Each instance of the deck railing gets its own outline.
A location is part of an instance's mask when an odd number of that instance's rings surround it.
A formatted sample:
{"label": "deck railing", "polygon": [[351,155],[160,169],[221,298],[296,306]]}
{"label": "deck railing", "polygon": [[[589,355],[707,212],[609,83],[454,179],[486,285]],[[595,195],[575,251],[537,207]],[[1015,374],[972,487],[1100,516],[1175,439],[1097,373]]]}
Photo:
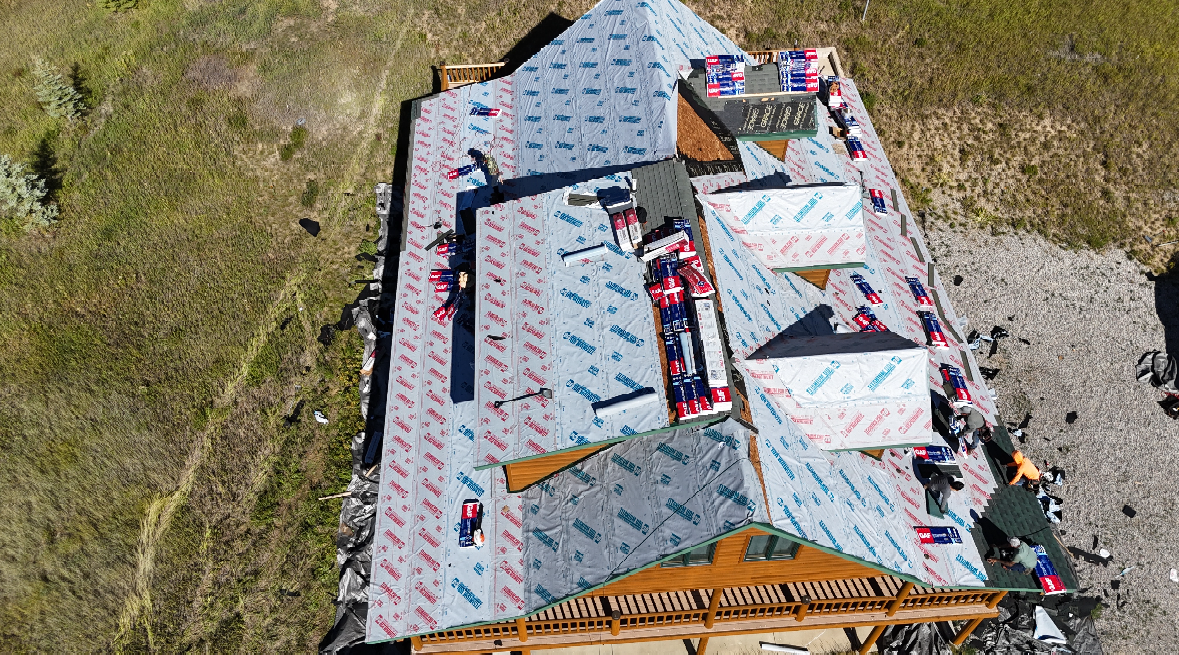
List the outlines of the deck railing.
{"label": "deck railing", "polygon": [[669,594],[641,594],[626,596],[580,597],[528,618],[509,622],[434,633],[414,638],[415,648],[450,645],[465,642],[491,642],[495,640],[516,640],[525,643],[535,638],[580,635],[597,635],[608,632],[616,637],[627,631],[664,628],[675,628],[695,633],[713,629],[722,631],[738,622],[788,620],[802,622],[809,618],[840,616],[854,622],[857,615],[887,613],[891,617],[896,611],[952,609],[968,606],[993,609],[1005,592],[989,589],[965,590],[938,590],[908,585],[903,590],[898,579],[876,578],[871,586],[867,579],[826,583],[824,592],[817,583],[807,587],[827,598],[795,597],[789,601],[763,602],[768,598],[786,598],[786,591],[773,586],[733,588],[721,590],[722,598],[712,602],[713,590],[686,591]]}
{"label": "deck railing", "polygon": [[483,82],[494,78],[506,64],[503,62],[486,64],[456,65],[449,66],[445,65],[439,66],[441,89],[443,91],[469,84]]}

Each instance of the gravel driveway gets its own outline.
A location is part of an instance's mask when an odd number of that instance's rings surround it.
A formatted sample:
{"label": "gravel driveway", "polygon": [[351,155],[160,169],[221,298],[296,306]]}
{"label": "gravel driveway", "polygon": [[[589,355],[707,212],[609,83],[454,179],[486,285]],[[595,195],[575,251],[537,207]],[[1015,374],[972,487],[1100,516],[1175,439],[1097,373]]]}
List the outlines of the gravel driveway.
{"label": "gravel driveway", "polygon": [[[987,334],[995,324],[1009,329],[1011,337],[1000,341],[996,355],[988,357],[986,343],[980,350],[979,365],[1001,370],[991,384],[999,394],[998,406],[1006,422],[1018,424],[1030,413],[1022,447],[1042,469],[1045,459],[1066,469],[1064,519],[1059,526],[1065,545],[1080,558],[1074,560],[1087,594],[1102,597],[1106,606],[1097,624],[1106,653],[1174,652],[1179,646],[1179,584],[1169,581],[1170,569],[1179,567],[1179,422],[1168,418],[1157,404],[1164,394],[1133,379],[1134,364],[1144,351],[1166,349],[1167,337],[1179,343],[1174,285],[1154,282],[1145,269],[1119,251],[1065,250],[1031,234],[993,236],[980,228],[954,229],[930,223],[926,235],[943,280],[963,279],[949,291],[959,314],[970,316],[970,327]],[[1104,566],[1083,557],[1104,547],[1113,560]],[[1172,325],[1167,335],[1159,311]]]}

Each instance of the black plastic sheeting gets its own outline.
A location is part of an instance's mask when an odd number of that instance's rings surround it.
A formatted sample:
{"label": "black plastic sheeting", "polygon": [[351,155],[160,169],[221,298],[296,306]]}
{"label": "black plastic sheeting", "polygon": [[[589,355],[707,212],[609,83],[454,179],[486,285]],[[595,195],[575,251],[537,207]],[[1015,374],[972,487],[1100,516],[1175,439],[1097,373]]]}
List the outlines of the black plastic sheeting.
{"label": "black plastic sheeting", "polygon": [[1160,388],[1171,393],[1179,393],[1179,389],[1176,385],[1176,379],[1179,375],[1179,364],[1174,357],[1160,351],[1152,351],[1144,354],[1140,359],[1136,368],[1136,379],[1141,382],[1149,382],[1152,386]]}
{"label": "black plastic sheeting", "polygon": [[400,212],[393,206],[398,199],[390,186],[377,185],[377,217],[380,225],[377,243],[378,254],[373,276],[376,281],[368,283],[355,303],[345,308],[340,321],[332,328],[337,331],[355,327],[364,342],[364,357],[357,390],[360,400],[360,412],[366,423],[365,429],[354,436],[351,444],[352,474],[342,506],[336,544],[340,579],[335,603],[337,607],[335,623],[318,646],[321,655],[347,655],[411,653],[408,640],[371,645],[365,643],[372,551],[380,473],[379,459],[384,419],[384,397],[387,380],[389,331],[382,331],[380,312],[386,260],[384,253],[389,240],[389,216]]}
{"label": "black plastic sheeting", "polygon": [[953,635],[947,636],[948,625],[940,623],[919,623],[904,625],[891,625],[886,628],[877,642],[881,655],[953,655],[949,642]]}
{"label": "black plastic sheeting", "polygon": [[[984,621],[973,633],[965,644],[987,655],[1011,655],[1033,653],[1072,653],[1080,655],[1104,655],[1091,613],[1100,601],[1096,598],[1068,594],[1046,597],[1020,594],[1008,594],[1000,604],[998,617]],[[1034,639],[1035,625],[1034,610],[1037,605],[1043,607],[1068,641],[1068,646],[1053,645]]]}

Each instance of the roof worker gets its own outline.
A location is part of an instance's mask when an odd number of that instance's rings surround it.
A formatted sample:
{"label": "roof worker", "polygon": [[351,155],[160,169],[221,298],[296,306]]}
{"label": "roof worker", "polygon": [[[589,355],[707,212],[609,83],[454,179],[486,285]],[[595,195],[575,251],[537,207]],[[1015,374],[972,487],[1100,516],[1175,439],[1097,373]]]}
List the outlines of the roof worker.
{"label": "roof worker", "polygon": [[989,443],[993,437],[992,428],[983,425],[962,439],[966,454],[973,455],[983,443]]}
{"label": "roof worker", "polygon": [[1013,536],[1009,541],[1010,549],[1006,549],[1008,556],[1001,559],[991,558],[986,559],[991,563],[999,563],[1004,567],[1017,573],[1030,573],[1035,570],[1039,556],[1032,547]]}
{"label": "roof worker", "polygon": [[940,510],[944,515],[947,511],[949,498],[952,491],[959,491],[964,489],[964,483],[955,479],[950,475],[938,472],[930,477],[929,482],[923,485],[925,489],[929,490],[938,504]]}
{"label": "roof worker", "polygon": [[1032,461],[1024,456],[1021,451],[1016,450],[1012,454],[1013,462],[1007,464],[1007,467],[1016,467],[1015,476],[1008,485],[1014,485],[1020,482],[1021,479],[1026,478],[1028,482],[1034,482],[1039,481],[1041,475],[1039,470]]}

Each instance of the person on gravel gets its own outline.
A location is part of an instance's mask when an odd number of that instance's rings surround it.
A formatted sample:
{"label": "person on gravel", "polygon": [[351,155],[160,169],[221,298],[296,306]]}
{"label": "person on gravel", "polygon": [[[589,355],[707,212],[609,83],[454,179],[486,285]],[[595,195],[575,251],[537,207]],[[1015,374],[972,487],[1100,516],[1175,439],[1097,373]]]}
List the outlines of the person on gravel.
{"label": "person on gravel", "polygon": [[1008,485],[1014,485],[1026,478],[1027,482],[1030,483],[1039,481],[1041,475],[1039,470],[1032,461],[1024,456],[1021,451],[1016,450],[1012,454],[1013,462],[1007,464],[1007,467],[1016,467],[1015,476]]}

